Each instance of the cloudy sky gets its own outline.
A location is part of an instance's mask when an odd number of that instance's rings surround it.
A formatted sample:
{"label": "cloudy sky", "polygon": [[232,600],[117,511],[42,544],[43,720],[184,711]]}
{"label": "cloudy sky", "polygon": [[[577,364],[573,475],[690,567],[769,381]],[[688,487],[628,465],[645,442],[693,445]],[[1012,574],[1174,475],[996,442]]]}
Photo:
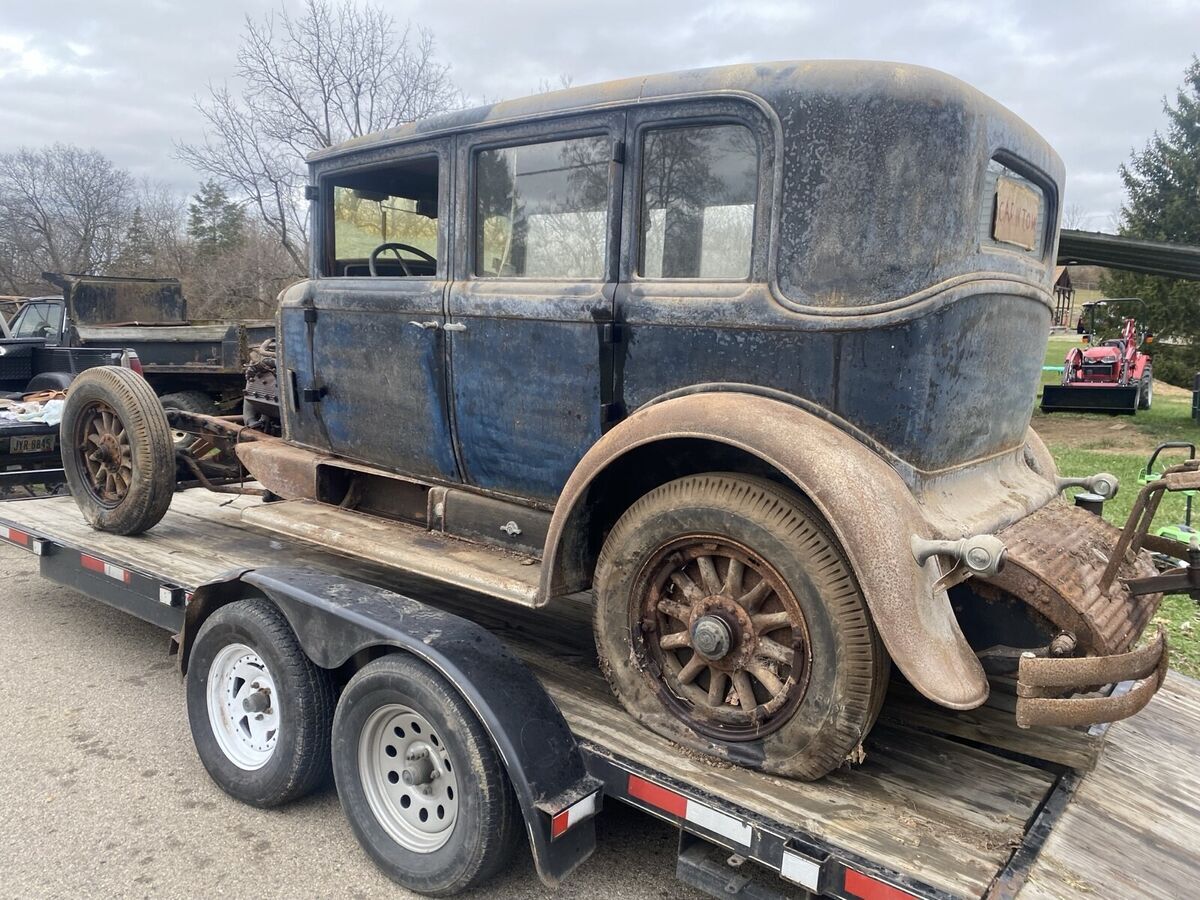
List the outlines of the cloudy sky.
{"label": "cloudy sky", "polygon": [[[1068,171],[1066,207],[1078,211],[1081,227],[1108,231],[1123,197],[1116,167],[1162,123],[1161,97],[1173,94],[1193,53],[1200,52],[1200,0],[1056,2],[1017,0],[988,4],[945,0],[806,2],[802,0],[611,0],[582,4],[551,0],[385,0],[389,12],[432,29],[461,89],[478,101],[520,96],[567,73],[577,84],[661,71],[757,60],[819,58],[866,58],[918,63],[953,73],[1006,104],[1046,136],[1064,157]],[[135,174],[164,180],[184,191],[193,190],[198,177],[172,156],[175,141],[194,141],[201,133],[192,98],[208,84],[229,78],[244,16],[260,17],[280,0],[0,0],[0,151],[61,140],[98,148]]]}

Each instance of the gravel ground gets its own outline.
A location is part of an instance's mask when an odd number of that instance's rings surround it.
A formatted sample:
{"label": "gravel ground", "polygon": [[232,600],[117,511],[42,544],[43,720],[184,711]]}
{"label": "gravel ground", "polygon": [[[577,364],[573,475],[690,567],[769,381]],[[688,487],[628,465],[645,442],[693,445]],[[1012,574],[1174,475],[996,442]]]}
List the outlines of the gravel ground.
{"label": "gravel ground", "polygon": [[[182,685],[166,654],[166,633],[38,577],[32,555],[0,545],[0,817],[0,896],[291,897],[413,896],[380,875],[354,842],[332,789],[281,810],[260,811],[231,800],[210,781],[195,755],[184,713]],[[477,897],[695,898],[701,896],[674,880],[676,831],[620,804],[611,804],[598,820],[598,852],[557,892],[540,885],[527,855]]]}

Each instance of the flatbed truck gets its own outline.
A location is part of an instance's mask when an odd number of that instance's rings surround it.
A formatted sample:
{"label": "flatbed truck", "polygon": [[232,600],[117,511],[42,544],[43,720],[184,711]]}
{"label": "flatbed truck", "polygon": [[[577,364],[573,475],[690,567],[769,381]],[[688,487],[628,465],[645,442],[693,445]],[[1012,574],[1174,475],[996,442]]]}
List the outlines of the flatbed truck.
{"label": "flatbed truck", "polygon": [[[956,714],[927,703],[902,684],[895,684],[859,763],[812,784],[792,781],[691,756],[634,722],[613,699],[595,664],[585,596],[550,614],[507,606],[258,529],[241,518],[262,499],[187,490],[178,494],[161,525],[143,537],[121,537],[89,529],[69,495],[0,503],[0,541],[36,555],[41,576],[161,627],[185,653],[188,611],[213,587],[255,577],[260,584],[323,584],[334,594],[355,595],[358,627],[383,633],[396,626],[368,600],[381,598],[483,629],[515,654],[507,728],[538,730],[528,711],[557,708],[570,730],[570,741],[556,743],[549,725],[541,765],[568,770],[579,761],[586,772],[575,780],[592,791],[559,810],[546,796],[526,823],[539,873],[550,884],[565,878],[593,847],[592,816],[605,802],[623,802],[679,827],[678,878],[716,897],[762,898],[817,896],[865,900],[1033,897],[1180,897],[1194,895],[1199,869],[1200,683],[1173,672],[1149,707],[1136,717],[1107,727],[1022,731],[1011,724],[1012,687],[996,681],[988,707]],[[303,613],[322,614],[314,590],[283,601],[304,642]],[[454,685],[463,691],[504,691],[511,686],[473,684],[470,671],[458,671]],[[527,759],[504,759],[514,781],[538,779]]]}

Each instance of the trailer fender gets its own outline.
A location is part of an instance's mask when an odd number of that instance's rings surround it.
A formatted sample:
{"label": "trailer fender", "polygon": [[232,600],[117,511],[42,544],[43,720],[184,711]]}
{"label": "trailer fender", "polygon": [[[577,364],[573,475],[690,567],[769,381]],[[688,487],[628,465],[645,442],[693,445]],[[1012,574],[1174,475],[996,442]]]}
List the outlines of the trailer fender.
{"label": "trailer fender", "polygon": [[754,456],[788,480],[818,508],[846,551],[882,640],[897,667],[920,692],[934,702],[953,709],[972,709],[987,700],[988,684],[982,666],[964,638],[944,590],[934,590],[939,573],[935,564],[918,565],[911,550],[911,538],[960,537],[933,533],[907,485],[887,461],[868,446],[869,437],[852,435],[813,413],[778,398],[729,389],[686,394],[645,406],[605,434],[580,461],[559,497],[548,532],[539,601],[589,587],[596,532],[589,517],[605,487],[604,473],[632,450],[661,441],[690,438],[723,444]]}
{"label": "trailer fender", "polygon": [[272,600],[284,614],[309,658],[323,668],[338,669],[362,653],[374,658],[381,650],[409,652],[437,670],[466,700],[499,751],[521,807],[539,877],[549,886],[555,886],[595,851],[594,818],[588,818],[552,839],[552,818],[595,793],[594,807],[599,810],[601,782],[586,773],[582,754],[562,714],[533,674],[500,640],[479,625],[397,593],[333,575],[297,569],[275,567],[236,571],[197,589],[189,603],[182,633],[178,639],[181,670],[186,672],[188,653],[201,623],[216,608],[246,596],[248,587]]}

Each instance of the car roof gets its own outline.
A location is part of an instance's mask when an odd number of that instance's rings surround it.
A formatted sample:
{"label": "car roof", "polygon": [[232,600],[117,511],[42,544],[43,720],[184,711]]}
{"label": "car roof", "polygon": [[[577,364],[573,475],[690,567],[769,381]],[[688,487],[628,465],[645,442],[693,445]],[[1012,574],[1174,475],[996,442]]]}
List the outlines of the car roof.
{"label": "car roof", "polygon": [[537,119],[646,102],[719,95],[739,95],[757,98],[780,112],[802,103],[808,97],[850,96],[875,93],[881,96],[925,96],[935,100],[956,100],[968,105],[999,105],[965,83],[942,72],[920,66],[880,61],[823,60],[819,61],[783,61],[714,67],[616,80],[529,96],[450,112],[356,138],[308,155],[311,164],[366,150],[484,126]]}

